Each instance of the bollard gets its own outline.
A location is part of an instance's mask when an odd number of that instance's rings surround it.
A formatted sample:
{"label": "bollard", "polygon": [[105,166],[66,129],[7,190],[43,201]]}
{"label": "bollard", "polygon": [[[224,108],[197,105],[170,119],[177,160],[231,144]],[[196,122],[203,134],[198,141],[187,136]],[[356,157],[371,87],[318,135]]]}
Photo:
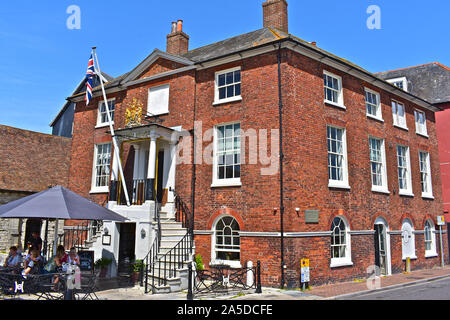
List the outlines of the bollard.
{"label": "bollard", "polygon": [[410,261],[410,257],[407,257],[406,260],[405,264],[406,263],[405,271],[406,273],[410,273],[411,269]]}
{"label": "bollard", "polygon": [[192,265],[193,264],[189,263],[188,268],[188,287],[187,300],[193,300],[192,283],[192,278],[193,274],[192,269]]}
{"label": "bollard", "polygon": [[257,261],[257,285],[256,292],[254,293],[260,294],[262,293],[261,282],[261,265],[260,261]]}

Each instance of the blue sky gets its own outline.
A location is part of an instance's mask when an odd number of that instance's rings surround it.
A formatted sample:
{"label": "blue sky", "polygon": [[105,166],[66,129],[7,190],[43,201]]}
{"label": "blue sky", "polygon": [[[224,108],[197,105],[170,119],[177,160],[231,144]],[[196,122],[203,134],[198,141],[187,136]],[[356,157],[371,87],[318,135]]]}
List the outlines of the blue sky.
{"label": "blue sky", "polygon": [[[92,46],[96,45],[102,71],[114,76],[118,76],[132,69],[155,48],[165,50],[166,36],[170,31],[171,22],[180,19],[184,19],[184,31],[190,35],[190,49],[195,48],[258,29],[262,27],[262,0],[233,0],[221,1],[201,0],[191,1],[119,0],[99,1],[76,0],[25,0],[21,1],[3,1],[0,5],[0,124],[47,133],[51,132],[49,125],[73,90],[84,75]],[[450,44],[447,24],[450,1],[442,0],[389,0],[346,0],[342,1],[330,0],[313,1],[301,0],[289,0],[289,32],[307,41],[316,41],[319,47],[351,61],[372,72],[390,70],[437,61],[450,66]],[[369,5],[378,5],[381,10],[381,30],[369,30],[365,24],[369,16],[366,12]],[[78,5],[81,10],[81,30],[69,30],[65,24],[70,15],[65,12],[70,5]]]}

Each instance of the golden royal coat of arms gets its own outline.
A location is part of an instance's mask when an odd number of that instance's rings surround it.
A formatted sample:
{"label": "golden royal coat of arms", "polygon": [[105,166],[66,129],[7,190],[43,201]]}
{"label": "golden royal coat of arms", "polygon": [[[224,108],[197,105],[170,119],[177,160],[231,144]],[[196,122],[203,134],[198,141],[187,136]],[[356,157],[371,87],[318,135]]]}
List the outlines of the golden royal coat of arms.
{"label": "golden royal coat of arms", "polygon": [[129,104],[129,108],[126,109],[125,116],[126,117],[125,122],[126,127],[132,127],[141,125],[141,119],[142,115],[143,105],[138,99],[134,98],[131,104]]}

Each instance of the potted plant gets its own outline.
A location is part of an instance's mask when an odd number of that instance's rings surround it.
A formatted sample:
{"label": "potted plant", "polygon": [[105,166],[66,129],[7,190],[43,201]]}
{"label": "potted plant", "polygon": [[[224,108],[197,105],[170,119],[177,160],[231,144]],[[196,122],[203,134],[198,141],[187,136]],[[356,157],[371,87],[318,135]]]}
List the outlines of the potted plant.
{"label": "potted plant", "polygon": [[136,260],[132,263],[131,267],[132,271],[131,277],[132,275],[132,281],[133,283],[137,283],[139,281],[140,277],[141,271],[144,267],[144,265],[143,260]]}
{"label": "potted plant", "polygon": [[203,271],[204,269],[204,265],[202,260],[202,256],[199,254],[198,253],[195,257],[196,269],[198,271]]}
{"label": "potted plant", "polygon": [[95,263],[95,269],[100,270],[100,277],[103,278],[106,276],[108,266],[112,263],[112,259],[106,258],[103,257],[103,258],[98,259]]}

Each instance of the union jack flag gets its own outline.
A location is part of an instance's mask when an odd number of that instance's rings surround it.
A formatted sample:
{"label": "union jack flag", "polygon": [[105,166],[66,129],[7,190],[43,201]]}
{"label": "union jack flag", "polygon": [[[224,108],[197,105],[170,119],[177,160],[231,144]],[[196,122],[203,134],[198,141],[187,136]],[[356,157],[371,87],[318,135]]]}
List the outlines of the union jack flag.
{"label": "union jack flag", "polygon": [[94,64],[93,55],[91,54],[88,65],[86,77],[86,95],[85,97],[86,105],[89,105],[90,101],[92,97],[92,90],[95,72],[95,68]]}

